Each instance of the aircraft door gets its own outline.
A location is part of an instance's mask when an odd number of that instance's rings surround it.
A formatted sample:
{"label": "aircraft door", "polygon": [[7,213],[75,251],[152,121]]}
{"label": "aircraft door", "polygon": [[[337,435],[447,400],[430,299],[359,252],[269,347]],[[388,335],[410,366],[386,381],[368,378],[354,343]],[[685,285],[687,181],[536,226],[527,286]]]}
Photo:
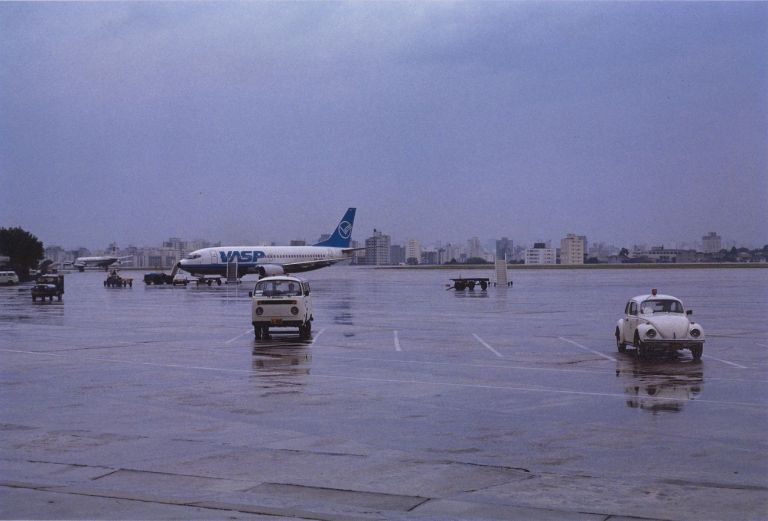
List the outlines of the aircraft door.
{"label": "aircraft door", "polygon": [[217,253],[214,249],[210,252],[211,256],[211,264],[217,264],[218,260],[217,257]]}

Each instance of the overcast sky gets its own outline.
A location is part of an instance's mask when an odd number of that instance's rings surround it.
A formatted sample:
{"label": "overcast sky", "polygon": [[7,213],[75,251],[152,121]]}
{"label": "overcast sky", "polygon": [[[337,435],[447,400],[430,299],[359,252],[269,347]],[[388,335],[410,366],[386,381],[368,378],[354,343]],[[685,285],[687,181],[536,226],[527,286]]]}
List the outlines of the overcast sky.
{"label": "overcast sky", "polygon": [[348,206],[359,208],[353,238],[363,241],[376,227],[398,239],[457,241],[507,236],[519,244],[559,239],[571,232],[618,245],[692,243],[711,230],[748,247],[768,242],[768,3],[290,2],[206,3],[1,3],[0,8],[0,227],[21,226],[52,246],[104,248],[108,243],[154,245],[171,236],[238,242],[310,240],[332,230]]}

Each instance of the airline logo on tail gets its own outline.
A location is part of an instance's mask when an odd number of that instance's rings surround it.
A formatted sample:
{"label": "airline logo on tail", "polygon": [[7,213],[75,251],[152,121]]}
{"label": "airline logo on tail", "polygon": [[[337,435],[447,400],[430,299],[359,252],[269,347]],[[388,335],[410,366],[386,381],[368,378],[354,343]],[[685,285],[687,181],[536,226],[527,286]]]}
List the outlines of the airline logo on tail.
{"label": "airline logo on tail", "polygon": [[348,239],[350,236],[352,231],[353,225],[349,222],[345,220],[340,223],[338,227],[338,231],[340,236],[344,239]]}

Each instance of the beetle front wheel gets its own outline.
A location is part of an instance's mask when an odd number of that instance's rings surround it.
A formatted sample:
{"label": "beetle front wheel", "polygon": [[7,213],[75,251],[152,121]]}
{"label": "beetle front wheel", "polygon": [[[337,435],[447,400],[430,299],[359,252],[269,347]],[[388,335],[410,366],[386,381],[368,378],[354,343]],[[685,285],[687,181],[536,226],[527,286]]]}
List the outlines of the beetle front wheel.
{"label": "beetle front wheel", "polygon": [[627,352],[626,351],[626,343],[622,342],[621,341],[620,333],[617,327],[615,334],[617,347],[618,352],[623,353]]}
{"label": "beetle front wheel", "polygon": [[700,360],[702,355],[703,350],[703,346],[699,345],[691,348],[691,353],[694,361],[695,360]]}
{"label": "beetle front wheel", "polygon": [[636,354],[637,358],[642,359],[646,358],[647,352],[647,348],[641,340],[640,340],[638,335],[636,333],[635,337],[634,344],[636,348]]}

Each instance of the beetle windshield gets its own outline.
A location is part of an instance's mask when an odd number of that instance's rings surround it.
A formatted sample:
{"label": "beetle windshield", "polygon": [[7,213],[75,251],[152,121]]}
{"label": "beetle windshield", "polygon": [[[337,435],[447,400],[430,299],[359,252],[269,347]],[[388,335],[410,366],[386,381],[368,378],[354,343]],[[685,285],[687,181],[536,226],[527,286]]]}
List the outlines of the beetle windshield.
{"label": "beetle windshield", "polygon": [[257,282],[254,291],[254,296],[298,296],[302,295],[301,284],[295,281],[277,280],[270,281],[261,281]]}
{"label": "beetle windshield", "polygon": [[682,314],[684,311],[681,303],[676,300],[665,299],[661,300],[647,300],[641,303],[641,314],[667,313],[678,313]]}

